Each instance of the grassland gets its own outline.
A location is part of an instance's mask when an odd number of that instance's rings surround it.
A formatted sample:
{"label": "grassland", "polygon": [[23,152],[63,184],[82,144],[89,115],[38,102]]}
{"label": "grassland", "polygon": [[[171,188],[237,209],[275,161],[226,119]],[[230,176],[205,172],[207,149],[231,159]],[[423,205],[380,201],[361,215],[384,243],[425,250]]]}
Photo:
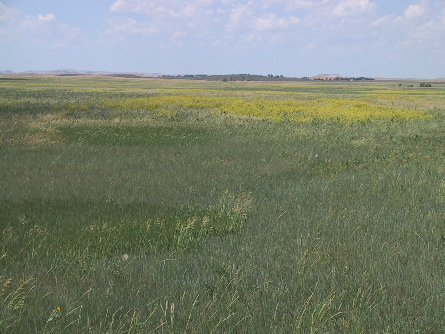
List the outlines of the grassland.
{"label": "grassland", "polygon": [[223,82],[97,77],[0,77],[0,333],[445,333],[445,135],[445,86],[436,83],[430,88],[409,87],[395,83]]}

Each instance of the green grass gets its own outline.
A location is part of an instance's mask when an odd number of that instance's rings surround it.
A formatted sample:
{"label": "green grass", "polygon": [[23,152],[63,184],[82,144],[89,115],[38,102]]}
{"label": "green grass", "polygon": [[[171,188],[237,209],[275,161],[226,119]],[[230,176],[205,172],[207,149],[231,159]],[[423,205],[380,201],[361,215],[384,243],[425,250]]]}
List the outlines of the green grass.
{"label": "green grass", "polygon": [[[432,89],[399,88],[397,83],[234,83],[92,77],[34,77],[17,80],[0,80],[0,278],[0,333],[443,333],[445,329],[445,236],[444,87],[434,84]],[[136,106],[123,111],[119,102],[162,95],[186,95],[246,98],[281,99],[284,92],[287,99],[373,99],[372,104],[421,111],[430,117],[422,119],[354,122],[317,121],[305,123],[261,119],[230,114],[216,114],[204,108],[177,107],[172,114]]]}
{"label": "green grass", "polygon": [[77,142],[83,143],[89,145],[120,145],[127,146],[150,145],[179,145],[198,140],[203,140],[206,136],[206,129],[201,129],[170,127],[166,126],[160,127],[154,127],[128,126],[61,126],[57,128],[62,140],[70,143]]}

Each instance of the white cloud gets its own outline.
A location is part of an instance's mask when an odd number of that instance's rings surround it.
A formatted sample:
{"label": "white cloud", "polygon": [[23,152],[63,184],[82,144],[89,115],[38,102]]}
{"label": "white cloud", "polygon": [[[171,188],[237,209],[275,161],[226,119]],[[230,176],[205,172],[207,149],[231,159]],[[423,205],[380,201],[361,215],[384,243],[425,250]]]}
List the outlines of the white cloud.
{"label": "white cloud", "polygon": [[372,26],[384,26],[389,23],[394,22],[394,16],[390,15],[385,16],[381,17],[380,17],[374,20],[369,24]]}
{"label": "white cloud", "polygon": [[5,42],[12,42],[16,44],[34,44],[45,45],[53,47],[58,47],[66,45],[74,45],[79,43],[83,43],[85,39],[80,30],[71,26],[57,21],[54,13],[40,14],[36,16],[28,15],[16,9],[7,6],[0,2],[0,21],[1,25],[0,34],[0,41]]}
{"label": "white cloud", "polygon": [[138,34],[151,34],[156,32],[156,28],[149,24],[139,22],[135,19],[131,18],[125,18],[123,19],[116,19],[110,20],[110,28],[104,31],[107,34],[123,33]]}
{"label": "white cloud", "polygon": [[55,15],[51,13],[49,13],[44,15],[40,14],[39,14],[37,18],[39,22],[40,21],[47,21],[47,22],[55,20]]}
{"label": "white cloud", "polygon": [[328,3],[332,0],[316,0],[312,1],[302,0],[297,0],[295,1],[290,1],[290,5],[297,8],[310,8],[323,5]]}
{"label": "white cloud", "polygon": [[142,14],[148,17],[169,18],[182,18],[193,17],[199,13],[210,7],[213,1],[205,0],[186,1],[176,0],[165,0],[161,1],[157,0],[153,1],[145,0],[116,0],[109,8],[110,12],[121,13],[137,13]]}
{"label": "white cloud", "polygon": [[[240,63],[256,71],[253,64],[258,63],[264,69],[271,65],[270,59],[284,59],[279,62],[283,68],[294,66],[307,69],[304,64],[316,63],[318,67],[324,62],[330,66],[341,64],[348,69],[355,62],[362,65],[367,61],[378,70],[381,64],[374,60],[375,56],[385,59],[403,59],[407,65],[418,55],[432,55],[439,68],[445,58],[445,0],[223,0],[102,0],[109,11],[99,12],[101,6],[90,6],[90,22],[78,23],[89,30],[81,30],[62,22],[63,11],[76,4],[75,0],[66,0],[67,4],[53,11],[49,3],[33,14],[13,8],[15,2],[0,0],[0,49],[37,50],[46,57],[60,58],[53,46],[59,47],[60,54],[89,54],[85,58],[98,58],[100,67],[114,57],[117,66],[136,66],[138,58],[154,67],[165,62],[167,71],[174,71],[171,66],[188,71],[189,63],[198,62],[195,67],[201,72],[202,63],[214,63],[219,56],[221,68],[232,71],[231,64]],[[420,64],[427,64],[429,59],[424,57]],[[75,20],[77,16],[71,15],[70,21]],[[22,1],[21,8],[29,6]]]}
{"label": "white cloud", "polygon": [[252,3],[254,2],[250,1],[246,4],[240,4],[233,8],[232,9],[231,13],[228,19],[228,22],[226,26],[226,30],[229,32],[233,32],[237,30],[238,29],[249,20],[250,21],[253,15],[251,10],[250,7],[254,4]]}
{"label": "white cloud", "polygon": [[275,14],[269,14],[269,15],[257,18],[255,24],[256,29],[260,31],[278,29],[285,29],[291,26],[298,24],[301,20],[298,18],[293,16],[283,17],[279,17]]}
{"label": "white cloud", "polygon": [[421,0],[414,4],[409,5],[405,8],[400,8],[400,13],[391,13],[385,16],[375,19],[372,23],[372,27],[375,29],[378,36],[378,44],[385,53],[389,59],[394,59],[403,60],[410,59],[414,62],[419,61],[426,63],[431,59],[436,59],[435,62],[445,55],[445,22],[442,20],[445,15],[445,1],[441,0],[433,2]]}
{"label": "white cloud", "polygon": [[332,14],[338,16],[351,16],[370,12],[374,10],[376,6],[372,1],[366,0],[342,0],[333,8]]}
{"label": "white cloud", "polygon": [[13,8],[7,6],[0,2],[0,22],[1,26],[3,26],[15,23],[20,15],[19,11]]}
{"label": "white cloud", "polygon": [[285,33],[300,26],[313,27],[319,32],[320,27],[332,22],[336,24],[335,17],[349,17],[358,15],[362,17],[366,14],[372,14],[375,8],[373,0],[249,0],[191,0],[187,1],[181,0],[115,0],[109,8],[110,12],[114,13],[120,16],[128,16],[134,14],[143,15],[155,30],[162,34],[170,35],[177,31],[187,31],[186,38],[196,37],[201,38],[205,35],[207,39],[214,41],[233,39],[238,39],[242,36],[248,36],[248,40],[252,41],[261,39],[251,36],[260,33]]}
{"label": "white cloud", "polygon": [[425,7],[424,6],[419,4],[420,5],[411,5],[407,7],[404,13],[404,17],[407,19],[410,19],[418,17],[423,15],[426,11]]}
{"label": "white cloud", "polygon": [[208,39],[215,40],[217,36],[212,36],[218,24],[223,28],[225,19],[228,15],[227,8],[224,4],[225,0],[189,0],[191,1],[177,0],[115,0],[109,8],[109,11],[113,13],[122,20],[125,18],[132,17],[136,14],[138,22],[130,24],[136,29],[120,29],[120,32],[149,34],[156,33],[166,38],[174,38],[177,42],[180,38],[177,32],[182,31],[184,40],[189,38],[200,39]]}
{"label": "white cloud", "polygon": [[334,0],[262,0],[262,5],[266,7],[270,7],[277,6],[281,5],[288,9],[308,9],[325,5],[333,1]]}
{"label": "white cloud", "polygon": [[422,24],[422,18],[424,23],[431,18],[426,15],[428,11],[428,8],[425,2],[424,4],[410,5],[404,10],[403,15],[396,15],[392,14],[388,15],[375,19],[372,23],[372,25],[377,26],[383,26],[391,24],[400,24],[404,25],[413,23],[410,21],[416,20],[418,24]]}
{"label": "white cloud", "polygon": [[276,12],[270,11],[263,15],[255,2],[250,1],[243,4],[239,4],[233,7],[229,17],[227,18],[226,31],[230,33],[239,32],[246,32],[247,40],[250,41],[258,39],[251,34],[258,31],[285,30],[299,23],[301,18],[291,15],[278,15],[278,11],[275,7],[267,8],[270,10],[275,8]]}
{"label": "white cloud", "polygon": [[123,0],[117,0],[109,7],[110,11],[115,12],[123,10],[125,10],[126,5],[127,1]]}
{"label": "white cloud", "polygon": [[172,33],[171,38],[176,39],[178,39],[183,38],[187,36],[187,33],[186,33],[182,31],[175,31],[177,32],[173,32],[173,35]]}

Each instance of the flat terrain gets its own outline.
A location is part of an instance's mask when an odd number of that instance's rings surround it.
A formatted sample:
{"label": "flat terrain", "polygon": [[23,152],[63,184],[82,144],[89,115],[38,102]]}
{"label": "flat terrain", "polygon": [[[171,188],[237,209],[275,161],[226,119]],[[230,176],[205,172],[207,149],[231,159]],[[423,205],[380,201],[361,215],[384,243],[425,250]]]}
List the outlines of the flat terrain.
{"label": "flat terrain", "polygon": [[218,82],[89,76],[64,77],[48,76],[0,76],[0,333],[431,333],[445,333],[445,85],[436,83],[427,88],[395,82]]}

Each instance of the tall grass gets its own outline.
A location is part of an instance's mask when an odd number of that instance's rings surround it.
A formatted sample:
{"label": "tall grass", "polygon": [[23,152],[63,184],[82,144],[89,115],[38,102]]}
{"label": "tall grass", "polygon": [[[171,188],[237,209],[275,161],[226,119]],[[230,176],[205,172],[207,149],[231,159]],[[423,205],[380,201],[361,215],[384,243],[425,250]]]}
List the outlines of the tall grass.
{"label": "tall grass", "polygon": [[[33,77],[18,81],[0,81],[1,100],[0,201],[0,333],[442,333],[445,329],[443,296],[445,215],[443,86],[435,85],[432,90],[401,88],[391,83],[360,84],[268,83],[225,83],[88,77]],[[336,119],[319,119],[306,122],[290,119],[271,120],[267,115],[268,105],[287,104],[290,98],[307,103],[309,109],[321,101],[335,113],[339,99],[341,107],[358,103],[417,113],[426,117],[370,119],[344,122]],[[238,111],[221,113],[206,105],[172,105],[169,101],[183,101],[177,96],[190,96],[190,101],[219,101],[227,107],[234,100],[247,104],[261,101],[265,118]],[[152,99],[165,104],[151,108],[138,104]]]}

